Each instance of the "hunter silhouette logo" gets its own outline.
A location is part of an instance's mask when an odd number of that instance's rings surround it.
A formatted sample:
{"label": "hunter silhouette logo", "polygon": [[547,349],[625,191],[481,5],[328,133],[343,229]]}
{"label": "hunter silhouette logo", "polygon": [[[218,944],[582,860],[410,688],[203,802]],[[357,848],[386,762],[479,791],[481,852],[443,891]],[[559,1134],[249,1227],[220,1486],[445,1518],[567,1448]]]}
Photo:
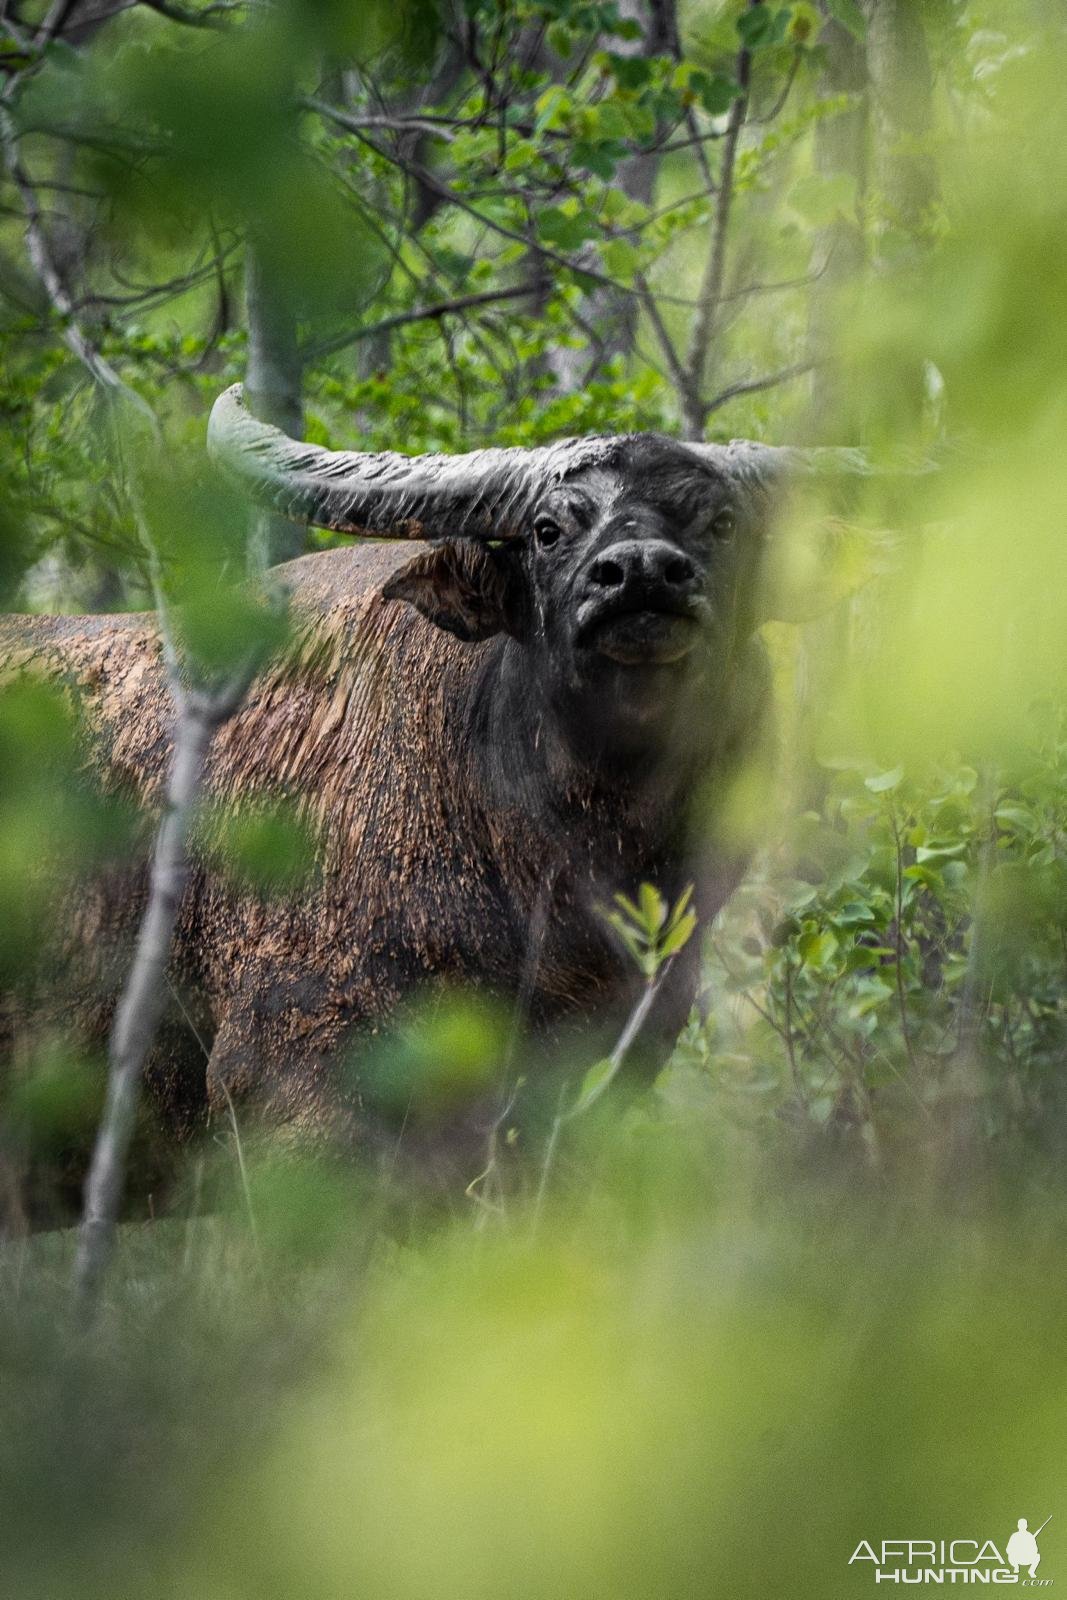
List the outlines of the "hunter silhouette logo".
{"label": "hunter silhouette logo", "polygon": [[1007,1543],[1005,1556],[993,1540],[959,1539],[926,1540],[903,1539],[884,1540],[878,1546],[861,1539],[847,1563],[871,1562],[876,1583],[889,1582],[900,1584],[1019,1584],[1025,1587],[1049,1587],[1055,1580],[1036,1576],[1041,1560],[1037,1539],[1051,1520],[1051,1515],[1032,1533],[1026,1518],[1020,1518]]}
{"label": "hunter silhouette logo", "polygon": [[1017,1575],[1021,1566],[1028,1567],[1030,1579],[1036,1577],[1037,1568],[1041,1559],[1037,1542],[1037,1538],[1052,1517],[1049,1517],[1034,1534],[1029,1531],[1026,1518],[1019,1518],[1016,1531],[1011,1535],[1007,1545],[1007,1559]]}

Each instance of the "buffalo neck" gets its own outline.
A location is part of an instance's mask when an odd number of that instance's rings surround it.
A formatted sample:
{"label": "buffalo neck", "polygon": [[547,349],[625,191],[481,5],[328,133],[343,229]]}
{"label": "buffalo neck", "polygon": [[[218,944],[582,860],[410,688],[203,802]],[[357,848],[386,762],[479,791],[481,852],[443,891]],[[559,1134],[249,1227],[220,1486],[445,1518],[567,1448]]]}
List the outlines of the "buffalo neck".
{"label": "buffalo neck", "polygon": [[570,718],[553,705],[526,649],[511,637],[499,636],[488,646],[470,688],[473,753],[488,794],[496,803],[519,808],[534,823],[546,828],[611,825],[653,836],[676,830],[680,809],[715,753],[691,737],[676,749],[638,749],[607,744],[594,722]]}

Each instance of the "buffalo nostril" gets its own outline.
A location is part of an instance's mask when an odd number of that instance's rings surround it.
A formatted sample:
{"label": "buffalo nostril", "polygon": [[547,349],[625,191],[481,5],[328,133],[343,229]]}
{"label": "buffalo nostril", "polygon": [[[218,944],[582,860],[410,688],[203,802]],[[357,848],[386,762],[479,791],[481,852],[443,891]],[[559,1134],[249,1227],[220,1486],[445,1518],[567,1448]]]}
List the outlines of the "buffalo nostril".
{"label": "buffalo nostril", "polygon": [[593,582],[600,586],[607,588],[621,587],[625,580],[625,573],[621,564],[614,560],[605,558],[597,561],[592,567],[590,575]]}
{"label": "buffalo nostril", "polygon": [[691,580],[694,575],[694,568],[691,562],[681,556],[670,558],[664,569],[664,578],[671,585],[681,585]]}

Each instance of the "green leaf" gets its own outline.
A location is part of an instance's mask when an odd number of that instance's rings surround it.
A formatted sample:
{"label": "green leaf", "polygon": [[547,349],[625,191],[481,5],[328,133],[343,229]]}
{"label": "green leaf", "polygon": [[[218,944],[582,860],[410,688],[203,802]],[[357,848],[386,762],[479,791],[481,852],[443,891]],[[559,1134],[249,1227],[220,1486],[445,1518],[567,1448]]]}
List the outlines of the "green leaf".
{"label": "green leaf", "polygon": [[877,964],[878,954],[868,946],[856,945],[846,955],[844,967],[846,973],[866,970]]}
{"label": "green leaf", "polygon": [[916,859],[918,863],[947,860],[962,855],[968,846],[965,840],[952,845],[920,847],[916,851]]}
{"label": "green leaf", "polygon": [[575,166],[580,167],[607,181],[613,178],[618,161],[625,152],[624,147],[616,141],[605,141],[594,143],[587,141],[576,141],[570,152]]}
{"label": "green leaf", "polygon": [[562,129],[566,124],[572,108],[571,98],[563,87],[556,85],[546,90],[535,103],[536,120],[534,130],[536,136],[548,129]]}
{"label": "green leaf", "polygon": [[870,792],[880,794],[895,790],[903,780],[904,772],[902,768],[898,767],[864,780],[865,786]]}
{"label": "green leaf", "polygon": [[315,859],[315,840],[312,832],[305,822],[281,803],[263,804],[256,809],[230,811],[218,807],[205,819],[209,848],[216,865],[235,883],[253,894],[269,898],[307,891]]}
{"label": "green leaf", "polygon": [[822,19],[816,7],[807,0],[796,0],[791,9],[791,16],[788,28],[788,35],[790,42],[801,47],[814,43],[822,26]]}
{"label": "green leaf", "polygon": [[598,231],[596,224],[587,213],[580,210],[575,214],[571,214],[558,207],[547,207],[538,214],[537,223],[539,235],[545,242],[565,250],[577,249]]}
{"label": "green leaf", "polygon": [[644,964],[647,954],[641,935],[636,931],[633,925],[617,913],[610,912],[606,914],[606,919],[619,935],[627,949],[640,966]]}
{"label": "green leaf", "polygon": [[738,87],[734,79],[721,74],[710,76],[703,72],[694,72],[690,80],[690,86],[699,99],[702,106],[710,115],[723,115],[729,110],[738,92]]}
{"label": "green leaf", "polygon": [[663,925],[666,920],[668,908],[665,900],[654,886],[643,881],[639,889],[639,897],[643,926],[651,933],[657,932]]}
{"label": "green leaf", "polygon": [[826,8],[832,18],[852,34],[855,39],[861,42],[866,38],[866,22],[857,0],[826,0]]}
{"label": "green leaf", "polygon": [[619,892],[614,895],[615,903],[635,922],[640,923],[642,919],[642,913],[635,903],[623,893]]}
{"label": "green leaf", "polygon": [[847,927],[871,924],[877,921],[876,914],[869,905],[854,901],[847,903],[833,914],[835,922],[843,927]]}
{"label": "green leaf", "polygon": [[692,911],[681,917],[672,929],[666,933],[659,946],[659,955],[661,962],[681,950],[688,941],[697,924],[697,917]]}
{"label": "green leaf", "polygon": [[563,22],[555,21],[547,29],[546,38],[549,48],[563,59],[567,59],[572,53],[574,48],[574,37],[570,29]]}
{"label": "green leaf", "polygon": [[601,249],[601,256],[605,269],[611,276],[627,282],[631,280],[640,265],[640,255],[636,248],[628,240],[614,239],[605,242]]}
{"label": "green leaf", "polygon": [[816,970],[823,968],[837,951],[837,940],[833,932],[828,929],[806,932],[798,942],[798,951],[805,965]]}
{"label": "green leaf", "polygon": [[1031,836],[1039,830],[1040,824],[1033,812],[1021,806],[1015,805],[1006,805],[996,807],[995,816],[997,821],[1005,823],[1019,831]]}
{"label": "green leaf", "polygon": [[612,1081],[618,1069],[614,1060],[610,1056],[593,1064],[584,1074],[578,1096],[568,1115],[573,1117],[584,1113],[600,1098]]}
{"label": "green leaf", "polygon": [[685,889],[679,897],[671,911],[669,922],[669,927],[680,919],[688,908],[692,899],[694,891],[694,886],[691,882]]}
{"label": "green leaf", "polygon": [[625,138],[629,131],[629,125],[624,110],[615,98],[609,98],[595,106],[584,109],[582,126],[584,131],[603,140],[617,140]]}
{"label": "green leaf", "polygon": [[646,85],[651,77],[652,69],[650,61],[642,56],[624,56],[609,52],[609,59],[611,70],[621,88],[637,89]]}
{"label": "green leaf", "polygon": [[736,21],[737,32],[747,50],[754,50],[772,45],[781,41],[785,34],[791,15],[789,9],[780,9],[773,11],[766,5],[759,5],[743,11]]}

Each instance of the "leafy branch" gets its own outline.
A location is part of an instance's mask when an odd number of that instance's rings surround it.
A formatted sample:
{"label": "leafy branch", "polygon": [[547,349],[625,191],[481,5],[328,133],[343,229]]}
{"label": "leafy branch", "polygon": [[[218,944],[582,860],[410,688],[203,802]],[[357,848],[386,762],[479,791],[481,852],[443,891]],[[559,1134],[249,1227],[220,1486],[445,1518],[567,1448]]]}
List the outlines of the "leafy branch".
{"label": "leafy branch", "polygon": [[567,1125],[590,1112],[616,1080],[645,1025],[675,956],[683,949],[697,926],[697,916],[691,908],[693,885],[688,886],[672,907],[652,884],[641,883],[636,902],[621,893],[614,895],[615,909],[602,908],[601,915],[614,930],[646,981],[610,1055],[587,1068],[572,1104],[565,1108],[566,1085],[547,1140],[533,1213],[533,1228],[536,1233],[562,1132]]}

